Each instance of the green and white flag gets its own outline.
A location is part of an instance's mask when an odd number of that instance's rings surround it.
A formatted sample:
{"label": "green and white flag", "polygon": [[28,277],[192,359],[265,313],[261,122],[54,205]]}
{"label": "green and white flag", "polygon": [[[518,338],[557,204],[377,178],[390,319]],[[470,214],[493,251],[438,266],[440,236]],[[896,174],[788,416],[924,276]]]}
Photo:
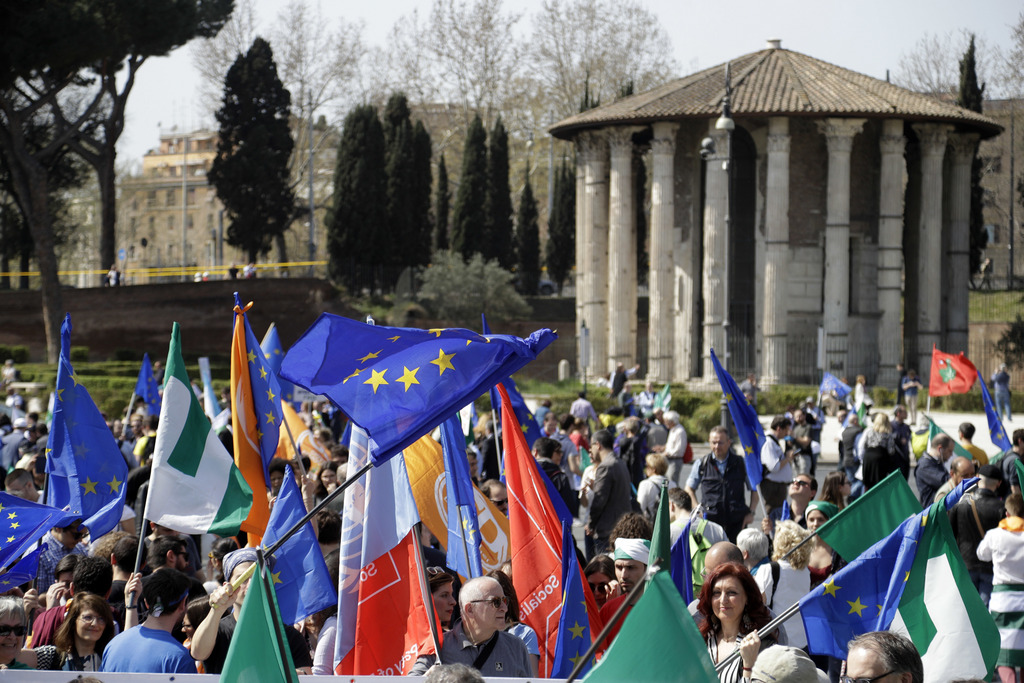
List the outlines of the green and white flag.
{"label": "green and white flag", "polygon": [[659,409],[667,411],[670,407],[672,398],[671,393],[671,388],[670,384],[666,383],[660,392],[659,391],[655,398],[654,405],[655,410]]}
{"label": "green and white flag", "polygon": [[924,664],[924,683],[937,683],[964,678],[980,678],[988,681],[994,670],[1000,646],[1000,635],[993,619],[972,583],[955,541],[944,505],[940,502],[933,505],[929,511],[896,616],[889,629],[908,635],[921,654]]}
{"label": "green and white flag", "polygon": [[173,324],[165,374],[165,380],[145,516],[151,521],[183,533],[212,533],[223,536],[231,536],[238,533],[240,523],[246,518],[252,505],[253,493],[229,453],[216,434],[192,390],[181,353],[179,323]]}

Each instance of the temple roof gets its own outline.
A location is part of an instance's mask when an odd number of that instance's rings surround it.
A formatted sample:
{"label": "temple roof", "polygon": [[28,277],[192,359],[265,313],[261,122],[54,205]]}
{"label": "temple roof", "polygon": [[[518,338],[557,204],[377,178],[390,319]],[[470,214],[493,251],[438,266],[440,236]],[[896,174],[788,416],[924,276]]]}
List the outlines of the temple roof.
{"label": "temple roof", "polygon": [[[979,132],[985,138],[995,136],[1003,129],[997,122],[980,114],[854,71],[848,70],[806,55],[777,47],[770,47],[730,61],[732,88],[732,114],[735,119],[784,115],[814,117],[898,118],[913,122],[920,121],[956,124],[959,129]],[[570,139],[582,130],[620,124],[642,125],[660,121],[716,118],[720,113],[725,90],[725,65],[721,64],[685,77],[673,80],[646,92],[630,96],[567,118],[548,129],[556,137]]]}

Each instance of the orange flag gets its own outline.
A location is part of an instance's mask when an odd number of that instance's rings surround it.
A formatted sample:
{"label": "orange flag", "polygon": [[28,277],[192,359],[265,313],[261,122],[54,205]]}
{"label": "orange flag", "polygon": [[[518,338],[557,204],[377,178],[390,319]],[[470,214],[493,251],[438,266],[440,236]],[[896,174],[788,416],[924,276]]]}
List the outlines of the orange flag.
{"label": "orange flag", "polygon": [[305,423],[289,402],[283,400],[282,405],[284,419],[289,429],[281,429],[276,453],[276,457],[288,460],[294,459],[294,450],[289,434],[295,439],[295,443],[303,455],[308,456],[313,466],[321,466],[330,460],[330,454],[321,442],[316,439],[312,431]]}
{"label": "orange flag", "polygon": [[[557,641],[563,591],[561,584],[562,563],[561,559],[562,525],[549,497],[539,469],[529,449],[504,387],[499,383],[498,389],[502,396],[502,422],[505,476],[508,493],[511,549],[514,582],[520,607],[520,619],[537,633],[540,648],[539,677],[550,677]],[[600,620],[596,603],[590,591],[585,591],[592,637],[600,633]]]}

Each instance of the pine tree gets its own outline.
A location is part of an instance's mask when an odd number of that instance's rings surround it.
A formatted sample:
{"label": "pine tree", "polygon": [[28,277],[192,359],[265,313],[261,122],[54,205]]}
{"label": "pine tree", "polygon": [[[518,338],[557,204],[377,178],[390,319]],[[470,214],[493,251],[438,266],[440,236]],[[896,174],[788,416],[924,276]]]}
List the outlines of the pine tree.
{"label": "pine tree", "polygon": [[413,169],[414,189],[412,195],[414,230],[416,250],[409,262],[410,265],[426,265],[429,261],[432,243],[433,227],[431,216],[431,195],[432,177],[431,164],[433,149],[430,135],[421,121],[417,120],[413,130]]}
{"label": "pine tree", "polygon": [[440,251],[447,250],[449,246],[448,226],[449,222],[450,201],[451,197],[448,186],[448,177],[445,159],[442,153],[438,166],[438,180],[435,193],[434,208],[434,220],[433,251]]}
{"label": "pine tree", "polygon": [[540,248],[538,214],[538,210],[529,177],[529,169],[527,169],[525,186],[521,196],[517,216],[516,239],[516,260],[520,278],[521,291],[527,295],[536,295],[540,276]]}
{"label": "pine tree", "polygon": [[[982,163],[975,151],[971,173],[971,198],[969,228],[970,273],[978,272],[982,259],[982,254],[987,244],[987,233],[984,228],[983,211],[983,189],[981,185]],[[968,48],[960,62],[960,84],[957,105],[976,112],[982,112],[984,85],[979,85],[976,71],[975,50],[975,38],[972,33]]]}
{"label": "pine tree", "polygon": [[467,259],[474,254],[483,253],[483,245],[486,238],[487,220],[485,209],[488,183],[487,176],[487,162],[486,133],[477,114],[468,128],[464,147],[462,167],[452,215],[450,240],[451,248]]}
{"label": "pine tree", "polygon": [[370,105],[360,105],[353,109],[345,119],[337,156],[333,197],[326,218],[330,273],[332,278],[352,289],[364,282],[367,269],[375,269],[385,262],[389,245],[392,241],[389,235],[386,209],[387,183],[385,172],[385,146],[383,129],[375,108]]}
{"label": "pine tree", "polygon": [[549,218],[549,236],[545,251],[545,261],[549,277],[554,281],[560,294],[565,280],[575,260],[575,169],[564,160],[562,164],[555,175],[551,216]]}
{"label": "pine tree", "polygon": [[419,249],[417,237],[417,224],[412,199],[416,183],[414,161],[415,156],[412,125],[406,96],[400,92],[390,97],[384,110],[383,127],[386,150],[387,201],[386,208],[390,247],[387,251],[386,265],[399,269],[413,265],[417,259],[416,253]]}
{"label": "pine tree", "polygon": [[290,186],[288,162],[293,146],[289,124],[291,96],[280,81],[269,42],[257,37],[246,54],[238,56],[226,75],[223,104],[216,114],[219,127],[217,153],[208,175],[225,207],[230,223],[227,234],[228,243],[245,251],[251,261],[268,252],[274,239],[288,229],[294,212],[294,195]]}
{"label": "pine tree", "polygon": [[516,260],[512,250],[513,235],[511,194],[509,180],[508,135],[499,114],[490,137],[488,151],[488,180],[486,212],[488,223],[488,237],[484,245],[483,253],[486,260],[497,260],[504,269],[511,269]]}

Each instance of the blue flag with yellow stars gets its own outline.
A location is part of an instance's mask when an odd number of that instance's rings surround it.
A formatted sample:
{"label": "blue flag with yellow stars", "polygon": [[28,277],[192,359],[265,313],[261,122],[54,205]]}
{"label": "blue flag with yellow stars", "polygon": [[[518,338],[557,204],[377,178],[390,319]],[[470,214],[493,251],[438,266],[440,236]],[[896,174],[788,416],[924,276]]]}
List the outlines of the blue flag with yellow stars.
{"label": "blue flag with yellow stars", "polygon": [[288,381],[281,378],[279,374],[284,355],[282,344],[275,324],[271,323],[260,345],[269,368],[277,376],[281,392],[281,400],[289,402],[297,410],[301,410],[301,400],[295,400],[295,385]]}
{"label": "blue flag with yellow stars", "polygon": [[1012,449],[1012,445],[1007,435],[997,411],[996,410],[989,391],[985,382],[980,374],[978,378],[981,388],[984,406],[989,427],[989,433],[992,443],[1002,451],[1006,452]]}
{"label": "blue flag with yellow stars", "polygon": [[[283,621],[288,624],[299,623],[308,616],[337,603],[337,590],[332,581],[311,523],[307,521],[296,534],[287,540],[275,554],[275,562],[271,574]],[[269,547],[300,521],[306,513],[301,493],[293,475],[291,467],[287,465],[280,492],[275,502],[262,542],[265,549]]]}
{"label": "blue flag with yellow stars", "polygon": [[28,501],[0,491],[0,572],[7,573],[18,558],[25,556],[27,552],[34,551],[37,543],[54,527],[65,527],[81,516],[75,513]]}
{"label": "blue flag with yellow stars", "polygon": [[819,396],[831,394],[834,391],[837,398],[842,399],[852,392],[852,388],[848,385],[840,380],[829,372],[825,372],[819,387]]}
{"label": "blue flag with yellow stars", "polygon": [[137,396],[143,399],[147,407],[148,414],[155,415],[159,415],[161,404],[161,398],[148,353],[144,353],[144,357],[141,366],[134,391]]}
{"label": "blue flag with yellow stars", "polygon": [[808,641],[808,649],[815,654],[846,659],[848,642],[856,636],[871,631],[887,631],[895,617],[914,562],[929,510],[925,510],[903,522],[894,532],[871,547],[840,571],[800,600],[800,610]]}
{"label": "blue flag with yellow stars", "polygon": [[465,441],[458,416],[453,416],[442,423],[440,430],[447,495],[447,566],[455,570],[463,577],[474,578],[482,575],[482,566],[480,554],[480,532],[473,485],[470,474]]}
{"label": "blue flag with yellow stars", "polygon": [[11,567],[0,575],[0,592],[6,592],[14,588],[31,581],[37,577],[38,571],[39,557],[43,547],[40,545],[25,555]]}
{"label": "blue flag with yellow stars", "polygon": [[[562,522],[562,608],[558,626],[558,632],[552,670],[550,678],[567,678],[579,660],[587,651],[592,643],[587,608],[579,564],[576,554],[570,524]],[[590,663],[579,673],[584,674],[590,670]]]}
{"label": "blue flag with yellow stars", "polygon": [[61,328],[61,344],[51,429],[47,445],[47,504],[58,509],[66,508],[82,519],[82,525],[88,528],[91,538],[96,539],[117,527],[122,515],[126,493],[127,464],[110,429],[74,370],[69,359],[70,347],[71,319],[67,314]]}
{"label": "blue flag with yellow stars", "polygon": [[[533,414],[526,404],[513,379],[509,377],[501,381],[507,392],[514,413],[520,424],[520,428],[526,437],[527,445],[532,449],[536,440],[544,436]],[[489,395],[492,407],[496,414],[501,414],[501,400],[500,395],[496,388],[490,388]],[[492,334],[484,314],[481,314],[482,324],[482,332],[486,337]]]}
{"label": "blue flag with yellow stars", "polygon": [[557,336],[549,329],[538,330],[525,339],[508,335],[485,336],[466,329],[419,329],[376,326],[324,313],[286,353],[280,375],[312,392],[328,396],[340,409],[369,435],[372,464],[380,465],[441,423],[468,403],[533,360]]}
{"label": "blue flag with yellow stars", "polygon": [[761,448],[765,440],[764,432],[756,413],[731,376],[721,365],[713,349],[711,349],[711,360],[724,395],[743,450],[743,454],[749,482],[752,489],[757,489],[762,479]]}

